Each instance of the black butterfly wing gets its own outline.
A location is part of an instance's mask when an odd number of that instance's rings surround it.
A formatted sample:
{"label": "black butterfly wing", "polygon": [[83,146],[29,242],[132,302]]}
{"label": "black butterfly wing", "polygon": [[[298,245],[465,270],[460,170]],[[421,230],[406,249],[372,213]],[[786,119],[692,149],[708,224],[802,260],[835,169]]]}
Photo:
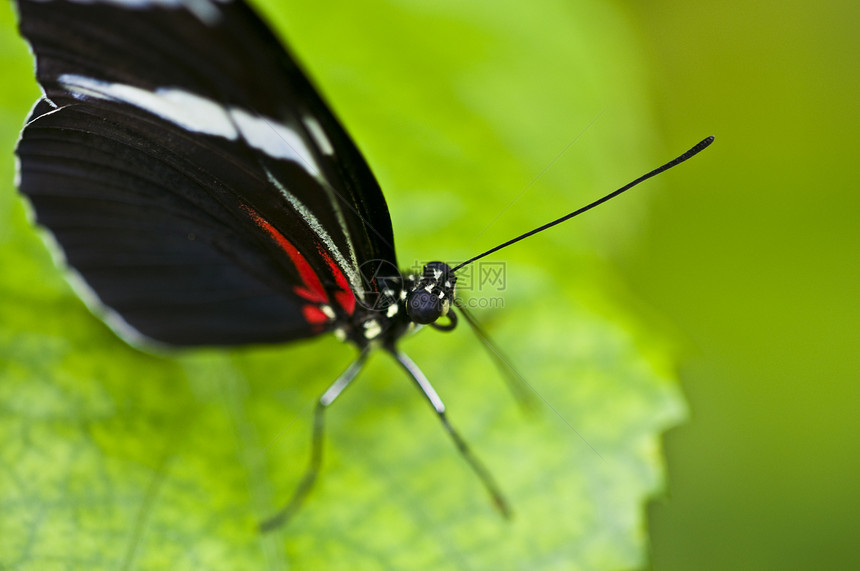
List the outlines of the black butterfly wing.
{"label": "black butterfly wing", "polygon": [[69,262],[106,306],[134,331],[154,340],[178,345],[233,344],[280,341],[313,335],[333,328],[352,314],[363,293],[358,267],[367,260],[380,259],[396,264],[390,220],[382,193],[361,155],[298,67],[262,22],[243,3],[197,0],[181,4],[165,2],[119,4],[19,0],[20,28],[36,54],[38,79],[47,97],[34,108],[18,147],[22,192],[30,198],[38,221],[52,231]]}

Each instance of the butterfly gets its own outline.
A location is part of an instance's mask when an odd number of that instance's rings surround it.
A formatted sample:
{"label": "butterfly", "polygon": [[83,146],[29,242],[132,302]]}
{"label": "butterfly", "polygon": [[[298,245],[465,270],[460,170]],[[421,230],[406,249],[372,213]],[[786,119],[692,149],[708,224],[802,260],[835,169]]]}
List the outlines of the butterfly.
{"label": "butterfly", "polygon": [[17,0],[21,35],[30,43],[36,60],[36,75],[44,94],[31,111],[18,145],[20,191],[30,202],[38,223],[53,235],[69,267],[79,275],[106,321],[125,339],[135,343],[185,347],[283,343],[330,333],[355,346],[359,355],[317,401],[309,467],[286,506],[261,525],[268,530],[288,522],[309,495],[321,466],[324,412],[356,377],[372,350],[388,352],[418,387],[502,514],[509,514],[509,507],[492,475],[448,420],[444,403],[417,365],[398,349],[398,340],[424,326],[452,330],[460,313],[487,340],[455,295],[458,270],[489,254],[586,211],[700,152],[714,139],[709,137],[683,155],[595,202],[452,267],[441,261],[430,262],[418,273],[399,272],[389,212],[381,189],[357,147],[295,60],[261,19],[242,0]]}

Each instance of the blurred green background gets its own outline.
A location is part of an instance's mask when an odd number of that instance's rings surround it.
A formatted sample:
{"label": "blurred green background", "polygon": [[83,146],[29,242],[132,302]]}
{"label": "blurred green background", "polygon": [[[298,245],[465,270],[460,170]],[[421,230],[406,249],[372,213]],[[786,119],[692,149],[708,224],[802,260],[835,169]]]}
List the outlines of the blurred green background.
{"label": "blurred green background", "polygon": [[[711,4],[667,0],[637,3],[541,2],[517,7],[503,3],[363,3],[360,9],[333,2],[303,5],[268,3],[266,12],[280,27],[358,139],[389,198],[402,265],[416,259],[465,256],[566,211],[627,181],[711,133],[718,142],[701,157],[636,193],[508,254],[506,261],[525,265],[530,283],[511,281],[505,311],[485,316],[499,340],[519,361],[529,381],[565,371],[591,370],[578,361],[621,356],[637,367],[626,346],[633,343],[661,378],[677,363],[690,420],[665,434],[668,494],[650,503],[645,521],[624,522],[624,538],[634,529],[650,538],[650,564],[656,569],[845,569],[859,566],[860,499],[857,407],[860,375],[856,307],[860,239],[857,150],[860,46],[855,30],[860,13],[856,3],[727,2]],[[445,361],[427,371],[432,380],[447,376],[446,397],[491,366],[461,353],[478,351],[462,332],[455,340],[424,335],[407,346],[420,362]],[[34,96],[27,62],[7,20],[0,40],[5,57],[3,133],[15,132]],[[294,368],[324,379],[277,398],[307,402],[342,365],[317,364],[320,349],[345,364],[351,351],[326,341],[286,353]],[[499,439],[547,437],[509,409],[497,417],[478,407],[475,419],[456,417],[479,436],[485,423]],[[630,386],[611,386],[612,365],[600,364],[583,406],[621,399]],[[493,527],[465,543],[447,526],[454,567],[483,567],[462,553],[499,539]],[[582,568],[637,567],[643,542],[634,539],[616,559],[577,561]],[[660,416],[645,431],[677,423],[682,413],[670,391],[643,413]],[[571,462],[607,481],[620,476],[616,464],[591,464],[587,453]],[[399,375],[381,366],[371,369],[384,399],[400,402],[390,386]],[[488,398],[494,382],[482,381],[475,395],[461,396],[460,410]],[[329,496],[339,496],[360,474],[337,479],[329,469]],[[374,421],[401,431],[404,416],[424,414],[420,402],[401,415]],[[481,442],[476,447],[502,465],[504,442]],[[368,396],[338,414],[362,422]],[[307,525],[332,525],[320,499]],[[578,335],[589,340],[574,354],[556,338]],[[563,400],[562,384],[543,388],[554,405]],[[627,333],[610,332],[592,311],[619,324]],[[569,561],[546,558],[533,565],[565,569]],[[405,495],[418,506],[435,492],[425,491]],[[275,357],[265,352],[245,366],[249,371]],[[586,434],[601,438],[601,426],[582,420]],[[398,567],[423,566],[406,552]],[[640,494],[659,486],[649,471]],[[42,299],[54,300],[61,286],[47,286]],[[489,405],[510,408],[510,402],[497,394]],[[110,334],[92,326],[102,343],[112,343]],[[503,209],[525,188],[524,196],[508,212]],[[449,469],[418,463],[425,473]],[[529,474],[509,474],[518,487]],[[361,465],[363,456],[353,453],[349,466]],[[595,350],[601,341],[622,349]],[[578,478],[569,466],[559,478]],[[442,457],[451,453],[443,440],[438,447]],[[547,172],[532,186],[533,178],[552,162]],[[375,437],[359,435],[356,447]],[[4,192],[3,209],[15,200]],[[588,413],[570,407],[580,420]]]}
{"label": "blurred green background", "polygon": [[653,503],[649,513],[654,568],[662,569],[848,569],[860,566],[857,538],[860,531],[860,415],[860,335],[858,313],[860,289],[860,164],[855,157],[860,143],[860,43],[856,31],[860,8],[856,2],[746,2],[696,3],[670,1],[630,3],[650,64],[654,101],[662,135],[671,140],[695,126],[718,134],[719,156],[701,166],[694,188],[666,181],[675,190],[656,197],[641,243],[617,259],[635,293],[684,332],[689,348],[680,375],[691,409],[691,421],[666,436],[670,499]]}

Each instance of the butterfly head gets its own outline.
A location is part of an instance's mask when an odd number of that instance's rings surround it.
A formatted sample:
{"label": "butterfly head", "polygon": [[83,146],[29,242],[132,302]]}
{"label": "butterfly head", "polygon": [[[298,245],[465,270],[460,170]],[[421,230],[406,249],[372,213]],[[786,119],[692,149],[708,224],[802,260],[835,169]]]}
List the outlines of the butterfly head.
{"label": "butterfly head", "polygon": [[412,321],[421,324],[433,324],[440,318],[447,315],[454,298],[454,291],[456,280],[453,270],[444,262],[429,262],[424,268],[422,276],[407,293],[406,302],[406,311]]}

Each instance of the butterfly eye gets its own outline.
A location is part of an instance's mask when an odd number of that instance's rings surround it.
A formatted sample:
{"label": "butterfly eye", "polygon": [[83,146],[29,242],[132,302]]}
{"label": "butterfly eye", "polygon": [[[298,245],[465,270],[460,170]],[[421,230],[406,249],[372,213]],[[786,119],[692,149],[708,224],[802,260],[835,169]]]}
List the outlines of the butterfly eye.
{"label": "butterfly eye", "polygon": [[443,262],[435,261],[425,265],[422,278],[413,286],[406,299],[406,312],[413,321],[420,324],[432,324],[447,313],[450,306],[456,281],[456,277],[450,267]]}
{"label": "butterfly eye", "polygon": [[413,290],[407,295],[406,304],[406,309],[409,316],[414,322],[421,324],[429,324],[434,322],[442,316],[446,305],[439,297],[423,288],[418,288]]}

